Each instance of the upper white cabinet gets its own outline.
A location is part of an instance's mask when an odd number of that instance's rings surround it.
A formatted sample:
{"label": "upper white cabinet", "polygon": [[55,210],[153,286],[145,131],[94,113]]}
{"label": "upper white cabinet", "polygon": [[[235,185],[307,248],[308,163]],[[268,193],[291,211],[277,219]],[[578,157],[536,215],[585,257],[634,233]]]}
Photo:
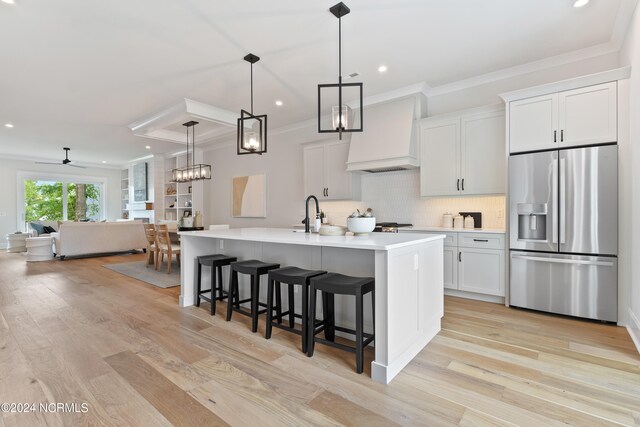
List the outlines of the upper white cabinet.
{"label": "upper white cabinet", "polygon": [[344,142],[334,142],[304,147],[303,152],[305,197],[312,194],[322,200],[348,200],[360,198],[360,175],[346,171],[346,163],[349,150],[349,144]]}
{"label": "upper white cabinet", "polygon": [[460,119],[425,125],[421,129],[420,163],[421,187],[421,196],[445,196],[459,193],[460,159]]}
{"label": "upper white cabinet", "polygon": [[509,102],[510,119],[509,128],[511,153],[612,142],[617,141],[617,82],[611,82]]}
{"label": "upper white cabinet", "polygon": [[617,82],[601,84],[558,93],[560,140],[560,146],[571,146],[613,142],[617,141]]}
{"label": "upper white cabinet", "polygon": [[557,147],[558,133],[558,107],[557,94],[552,94],[511,102],[510,106],[510,152],[518,152],[545,149],[552,149]]}
{"label": "upper white cabinet", "polygon": [[505,126],[504,109],[495,109],[486,112],[460,113],[442,118],[435,117],[424,120],[421,127],[421,144],[420,148],[421,166],[421,197],[462,195],[505,194],[506,171],[505,150]]}

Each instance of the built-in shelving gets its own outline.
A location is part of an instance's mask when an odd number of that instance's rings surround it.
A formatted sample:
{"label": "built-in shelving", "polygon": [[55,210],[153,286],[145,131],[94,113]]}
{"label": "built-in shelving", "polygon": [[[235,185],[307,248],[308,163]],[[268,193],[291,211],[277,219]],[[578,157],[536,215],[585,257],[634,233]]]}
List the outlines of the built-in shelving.
{"label": "built-in shelving", "polygon": [[127,206],[129,202],[129,169],[121,169],[121,212],[120,217],[123,219],[129,219],[129,213],[127,209]]}

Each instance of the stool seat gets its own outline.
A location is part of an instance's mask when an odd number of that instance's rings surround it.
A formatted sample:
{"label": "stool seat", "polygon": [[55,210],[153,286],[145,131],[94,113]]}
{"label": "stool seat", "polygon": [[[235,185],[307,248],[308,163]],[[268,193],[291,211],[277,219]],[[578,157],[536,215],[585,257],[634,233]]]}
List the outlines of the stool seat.
{"label": "stool seat", "polygon": [[321,275],[326,274],[326,271],[316,270],[308,270],[292,266],[288,267],[285,267],[269,271],[269,278],[278,282],[283,282],[288,284],[309,285],[308,278],[315,277]]}
{"label": "stool seat", "polygon": [[[216,301],[223,300],[227,297],[228,293],[223,288],[222,267],[229,265],[238,259],[236,257],[232,257],[222,254],[213,254],[209,255],[197,256],[197,273],[196,277],[197,295],[196,306],[200,307],[200,299],[210,302],[210,314],[214,315],[216,311]],[[211,288],[202,290],[202,266],[211,267]],[[217,280],[216,278],[217,271]]]}
{"label": "stool seat", "polygon": [[198,261],[201,265],[208,266],[227,265],[231,263],[237,261],[237,257],[233,257],[222,254],[214,254],[210,255],[197,256]]}
{"label": "stool seat", "polygon": [[274,263],[267,263],[257,260],[245,260],[245,261],[232,262],[232,269],[240,273],[254,275],[260,275],[268,273],[271,270],[280,267],[280,264]]}
{"label": "stool seat", "polygon": [[328,273],[324,275],[312,278],[311,280],[317,290],[323,291],[335,294],[348,295],[355,295],[359,290],[363,295],[375,289],[375,284],[374,278],[368,277],[356,277],[348,276],[336,273]]}

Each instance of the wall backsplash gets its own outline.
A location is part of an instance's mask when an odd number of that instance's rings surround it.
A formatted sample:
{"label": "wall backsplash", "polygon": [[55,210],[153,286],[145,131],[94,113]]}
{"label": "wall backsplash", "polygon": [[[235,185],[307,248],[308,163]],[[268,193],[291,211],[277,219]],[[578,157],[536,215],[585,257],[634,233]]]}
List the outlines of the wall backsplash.
{"label": "wall backsplash", "polygon": [[421,199],[420,195],[419,170],[411,170],[374,174],[366,174],[362,176],[362,201],[343,201],[321,202],[321,208],[327,215],[331,223],[346,225],[346,219],[356,208],[361,210],[371,207],[374,211],[378,222],[393,221],[412,224],[418,226],[440,226],[442,222],[442,216],[445,212],[474,211],[482,212],[483,228],[505,229],[505,196],[477,196]]}

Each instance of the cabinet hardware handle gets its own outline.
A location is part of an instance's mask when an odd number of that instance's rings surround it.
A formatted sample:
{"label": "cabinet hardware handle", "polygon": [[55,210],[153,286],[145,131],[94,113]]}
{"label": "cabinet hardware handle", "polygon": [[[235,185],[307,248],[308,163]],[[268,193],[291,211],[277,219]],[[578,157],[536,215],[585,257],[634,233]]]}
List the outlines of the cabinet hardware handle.
{"label": "cabinet hardware handle", "polygon": [[457,182],[457,191],[460,191],[460,179],[458,179]]}
{"label": "cabinet hardware handle", "polygon": [[462,191],[464,191],[464,177],[462,180]]}
{"label": "cabinet hardware handle", "polygon": [[328,186],[326,189],[326,196],[329,197],[329,195]]}
{"label": "cabinet hardware handle", "polygon": [[476,242],[488,242],[488,240],[486,239],[475,239],[474,237],[473,241]]}
{"label": "cabinet hardware handle", "polygon": [[563,142],[564,130],[561,130],[561,142]]}
{"label": "cabinet hardware handle", "polygon": [[461,252],[459,252],[459,256],[458,257],[460,263],[462,260]]}
{"label": "cabinet hardware handle", "polygon": [[552,142],[556,143],[557,141],[557,130],[554,130],[554,141]]}

